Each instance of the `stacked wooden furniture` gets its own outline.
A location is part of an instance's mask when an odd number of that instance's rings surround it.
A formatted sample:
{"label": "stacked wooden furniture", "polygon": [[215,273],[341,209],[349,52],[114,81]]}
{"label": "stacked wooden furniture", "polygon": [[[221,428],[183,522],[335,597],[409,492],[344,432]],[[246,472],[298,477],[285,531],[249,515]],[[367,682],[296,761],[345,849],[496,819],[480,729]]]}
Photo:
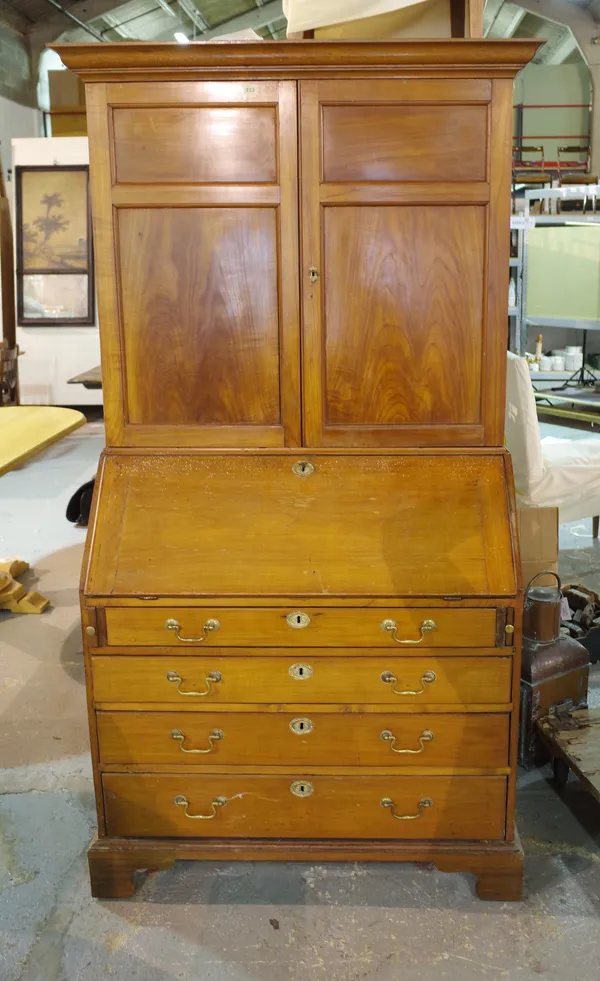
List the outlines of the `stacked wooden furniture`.
{"label": "stacked wooden furniture", "polygon": [[512,900],[520,895],[522,855],[513,830],[521,610],[511,471],[503,440],[513,76],[535,53],[535,42],[432,41],[428,42],[58,46],[62,60],[86,81],[108,447],[101,463],[82,579],[82,604],[99,832],[89,854],[94,895],[128,896],[134,870],[167,867],[178,858],[409,860],[477,873],[480,897]]}

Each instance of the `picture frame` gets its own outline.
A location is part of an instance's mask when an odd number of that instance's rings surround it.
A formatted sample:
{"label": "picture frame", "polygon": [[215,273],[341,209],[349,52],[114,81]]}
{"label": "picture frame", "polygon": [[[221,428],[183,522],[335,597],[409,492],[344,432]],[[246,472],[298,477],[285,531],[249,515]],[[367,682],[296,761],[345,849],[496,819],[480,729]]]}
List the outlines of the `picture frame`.
{"label": "picture frame", "polygon": [[54,165],[50,166],[19,166],[15,168],[16,192],[16,235],[17,323],[21,326],[93,326],[95,321],[95,293],[92,232],[88,165]]}

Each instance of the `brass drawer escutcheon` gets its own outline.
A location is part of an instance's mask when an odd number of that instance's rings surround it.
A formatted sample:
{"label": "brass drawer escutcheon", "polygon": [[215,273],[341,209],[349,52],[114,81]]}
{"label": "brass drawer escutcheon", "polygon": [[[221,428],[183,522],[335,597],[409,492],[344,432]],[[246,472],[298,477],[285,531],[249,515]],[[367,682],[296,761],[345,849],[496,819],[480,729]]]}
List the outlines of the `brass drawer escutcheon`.
{"label": "brass drawer escutcheon", "polygon": [[[404,696],[415,696],[425,693],[425,685],[434,683],[437,677],[434,671],[428,670],[421,676],[421,688],[417,690],[398,690],[392,686],[392,692],[397,695]],[[399,679],[389,671],[384,671],[381,675],[381,681],[387,684],[395,685]]]}
{"label": "brass drawer escutcheon", "polygon": [[290,666],[288,672],[291,677],[296,680],[305,680],[313,676],[313,669],[310,665],[302,663],[295,663]]}
{"label": "brass drawer escutcheon", "polygon": [[224,735],[223,731],[219,729],[213,729],[208,737],[209,747],[205,749],[188,749],[184,747],[185,735],[180,729],[175,729],[170,732],[171,738],[179,742],[179,747],[182,752],[190,754],[206,754],[212,752],[214,748],[214,743],[223,739]]}
{"label": "brass drawer escutcheon", "polygon": [[183,680],[177,671],[168,671],[166,674],[166,680],[177,685],[177,692],[183,696],[192,696],[203,697],[213,693],[212,685],[219,683],[222,679],[221,673],[217,671],[210,672],[205,679],[206,689],[202,691],[183,691],[181,687]]}
{"label": "brass drawer escutcheon", "polygon": [[422,752],[425,748],[425,742],[431,742],[434,738],[434,733],[430,730],[424,730],[418,738],[418,741],[420,745],[420,749],[397,749],[395,746],[396,738],[390,730],[385,730],[380,733],[380,738],[385,741],[389,742],[391,751],[400,754],[407,754],[416,755]]}
{"label": "brass drawer escutcheon", "polygon": [[415,820],[421,817],[424,810],[433,806],[432,799],[424,798],[419,801],[417,813],[406,815],[396,814],[394,802],[389,798],[383,798],[380,802],[382,807],[390,809],[392,817],[398,820]]}
{"label": "brass drawer escutcheon", "polygon": [[192,814],[188,813],[189,802],[185,796],[181,795],[178,795],[173,799],[176,806],[184,808],[184,813],[185,817],[194,820],[210,820],[217,816],[217,809],[225,806],[228,802],[227,797],[218,796],[211,802],[212,814]]}
{"label": "brass drawer escutcheon", "polygon": [[208,619],[204,624],[202,628],[203,633],[201,637],[185,637],[180,635],[180,622],[174,618],[170,618],[165,621],[165,628],[169,631],[174,632],[176,637],[180,642],[191,643],[202,643],[206,638],[209,632],[216,632],[220,626],[219,620],[212,618]]}
{"label": "brass drawer escutcheon", "polygon": [[420,643],[424,640],[426,633],[436,630],[436,622],[431,619],[427,619],[422,622],[420,626],[420,638],[416,640],[410,639],[399,639],[397,635],[398,626],[396,621],[392,619],[384,619],[381,624],[381,629],[392,634],[392,638],[397,644],[415,645]]}
{"label": "brass drawer escutcheon", "polygon": [[288,625],[295,629],[301,629],[307,627],[311,621],[310,615],[302,612],[296,611],[288,614],[285,619]]}
{"label": "brass drawer escutcheon", "polygon": [[311,719],[304,717],[302,718],[296,718],[290,721],[289,727],[292,732],[298,735],[305,735],[314,731],[314,724]]}
{"label": "brass drawer escutcheon", "polygon": [[312,795],[314,791],[314,786],[308,781],[296,781],[291,784],[290,789],[291,793],[298,797],[304,798]]}
{"label": "brass drawer escutcheon", "polygon": [[308,476],[312,474],[315,470],[315,466],[308,461],[297,461],[292,466],[292,471],[295,475],[302,476]]}

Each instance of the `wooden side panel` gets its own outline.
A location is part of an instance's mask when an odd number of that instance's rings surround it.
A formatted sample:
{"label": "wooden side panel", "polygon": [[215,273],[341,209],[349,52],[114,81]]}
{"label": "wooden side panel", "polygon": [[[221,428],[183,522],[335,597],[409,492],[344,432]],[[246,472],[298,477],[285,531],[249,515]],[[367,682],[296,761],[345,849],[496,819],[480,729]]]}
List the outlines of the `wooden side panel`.
{"label": "wooden side panel", "polygon": [[405,658],[383,652],[377,657],[345,659],[319,656],[301,661],[291,651],[289,657],[265,658],[255,655],[248,658],[224,657],[217,653],[182,655],[178,652],[165,656],[97,656],[93,658],[94,695],[97,703],[181,704],[194,705],[276,702],[291,704],[354,704],[385,705],[396,709],[450,705],[487,704],[509,704],[513,660],[509,657],[436,657],[432,655]]}
{"label": "wooden side panel", "polygon": [[130,424],[191,425],[274,425],[280,423],[277,263],[277,216],[273,208],[125,208],[119,210],[119,230],[124,343],[129,418]]}
{"label": "wooden side panel", "polygon": [[[506,781],[503,777],[448,777],[404,776],[352,777],[314,776],[305,781],[283,776],[237,776],[104,774],[103,780],[109,835],[187,837],[223,836],[228,837],[415,839],[499,839],[503,837]],[[310,796],[298,797],[289,790],[294,783],[312,787]],[[382,806],[381,799],[392,801],[396,815],[415,815],[415,820],[395,820],[391,808]],[[225,798],[225,803],[212,807],[216,797]],[[205,815],[210,820],[194,820],[193,815]],[[186,803],[175,803],[175,797],[185,797]],[[419,806],[422,799],[431,802],[428,806]]]}
{"label": "wooden side panel", "polygon": [[486,134],[487,110],[485,106],[425,105],[324,105],[322,113],[323,139],[323,181],[415,181],[486,180]]}
{"label": "wooden side panel", "polygon": [[324,209],[325,364],[325,421],[329,426],[400,426],[404,424],[477,424],[480,420],[482,287],[485,218],[484,208],[467,206],[427,207],[362,206]]}
{"label": "wooden side panel", "polygon": [[192,765],[308,765],[418,767],[499,768],[508,766],[508,715],[400,715],[390,711],[386,714],[340,714],[313,713],[310,717],[300,713],[259,714],[255,713],[99,712],[97,717],[102,764],[169,764],[182,767]]}
{"label": "wooden side panel", "polygon": [[275,182],[277,178],[276,129],[277,119],[274,106],[235,107],[219,106],[192,107],[178,106],[146,108],[140,107],[115,107],[113,114],[115,154],[115,176],[118,183],[194,183],[198,182],[241,183]]}

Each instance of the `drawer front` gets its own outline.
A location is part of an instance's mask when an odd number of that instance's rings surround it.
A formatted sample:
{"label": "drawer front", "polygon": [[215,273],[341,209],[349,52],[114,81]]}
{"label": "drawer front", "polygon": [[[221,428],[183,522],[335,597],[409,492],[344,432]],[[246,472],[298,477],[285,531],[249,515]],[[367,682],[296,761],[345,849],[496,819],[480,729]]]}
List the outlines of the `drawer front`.
{"label": "drawer front", "polygon": [[95,702],[128,702],[181,704],[240,703],[379,703],[401,707],[408,705],[493,704],[510,702],[512,663],[511,657],[437,657],[432,656],[392,657],[382,653],[381,657],[357,658],[314,657],[309,661],[296,662],[293,658],[190,656],[97,656],[92,659]]}
{"label": "drawer front", "polygon": [[183,650],[195,646],[212,647],[245,646],[322,647],[382,647],[397,651],[417,647],[494,647],[496,643],[496,609],[460,609],[454,610],[430,608],[416,609],[315,609],[299,607],[295,610],[278,608],[225,609],[195,608],[106,608],[107,644],[114,646],[180,646]]}
{"label": "drawer front", "polygon": [[247,765],[299,765],[366,766],[496,768],[508,766],[509,715],[379,714],[341,714],[318,712],[311,715],[293,713],[263,714],[247,713],[127,712],[99,712],[97,716],[101,760],[102,764]]}
{"label": "drawer front", "polygon": [[140,775],[103,774],[103,782],[108,834],[124,836],[301,838],[402,839],[501,839],[505,832],[506,777],[380,776],[376,777],[310,776],[304,780],[294,776],[198,775]]}

